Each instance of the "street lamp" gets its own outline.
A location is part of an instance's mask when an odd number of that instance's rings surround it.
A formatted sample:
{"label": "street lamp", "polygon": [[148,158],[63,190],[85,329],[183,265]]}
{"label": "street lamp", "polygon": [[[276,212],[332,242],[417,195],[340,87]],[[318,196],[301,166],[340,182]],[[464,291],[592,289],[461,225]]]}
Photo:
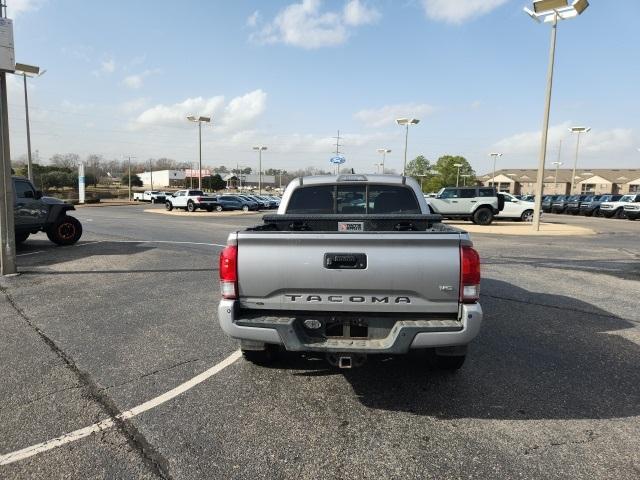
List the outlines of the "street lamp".
{"label": "street lamp", "polygon": [[383,155],[382,166],[382,174],[386,173],[385,172],[385,165],[386,155],[387,153],[391,153],[392,150],[385,148],[381,148],[377,149],[377,152]]}
{"label": "street lamp", "polygon": [[28,177],[33,183],[33,173],[31,149],[30,130],[27,85],[27,77],[37,78],[45,74],[46,70],[40,71],[40,67],[19,63],[15,63],[15,73],[23,76],[24,86],[25,110],[26,124],[27,146],[28,170]]}
{"label": "street lamp", "polygon": [[262,195],[262,189],[261,191],[262,185],[262,176],[261,157],[262,151],[267,150],[266,146],[261,145],[259,146],[254,146],[253,149],[259,152],[259,195]]}
{"label": "street lamp", "polygon": [[557,161],[551,163],[556,166],[555,171],[554,183],[555,191],[554,193],[557,193],[557,184],[558,170],[561,165],[563,165],[563,162]]}
{"label": "street lamp", "polygon": [[[504,154],[500,153],[494,152],[489,154],[490,157],[493,157],[493,175],[492,182],[495,189],[496,181],[495,179],[496,175],[496,160]],[[497,190],[498,192],[499,190],[499,186]]]}
{"label": "street lamp", "polygon": [[452,166],[457,167],[457,172],[456,187],[460,186],[459,185],[460,172],[460,168],[464,165],[457,163]]}
{"label": "street lamp", "polygon": [[408,133],[410,125],[417,125],[420,121],[419,119],[411,118],[412,119],[404,118],[396,119],[397,125],[406,127],[405,140],[404,160],[403,171],[403,176],[407,175],[406,174],[407,152],[408,140]]}
{"label": "street lamp", "polygon": [[199,189],[202,190],[202,150],[201,131],[201,127],[203,122],[210,123],[211,119],[210,117],[202,116],[195,116],[191,115],[186,118],[191,122],[198,123],[199,141]]}
{"label": "street lamp", "polygon": [[591,131],[591,127],[572,127],[568,130],[572,133],[576,133],[577,137],[576,150],[574,163],[573,168],[571,189],[570,194],[573,194],[574,186],[574,180],[576,176],[576,171],[578,160],[580,141],[580,134],[587,133]]}
{"label": "street lamp", "polygon": [[543,21],[547,23],[552,23],[551,36],[545,105],[542,130],[540,154],[536,186],[533,225],[534,230],[539,231],[540,225],[540,215],[544,181],[544,169],[546,160],[547,146],[553,79],[557,30],[558,21],[576,17],[584,12],[589,5],[588,0],[575,0],[570,7],[567,0],[539,0],[533,2],[533,11],[525,6],[525,11],[531,18],[537,22]]}

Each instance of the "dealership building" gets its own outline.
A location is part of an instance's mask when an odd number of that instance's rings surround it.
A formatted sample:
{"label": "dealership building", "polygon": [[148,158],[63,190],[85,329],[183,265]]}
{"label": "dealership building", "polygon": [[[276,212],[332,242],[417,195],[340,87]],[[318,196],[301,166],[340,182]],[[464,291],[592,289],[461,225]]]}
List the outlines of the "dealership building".
{"label": "dealership building", "polygon": [[[572,169],[549,169],[544,171],[544,194],[603,194],[610,193],[617,194],[640,193],[640,169],[578,169],[576,173],[573,192],[571,188]],[[517,195],[534,194],[537,180],[537,170],[529,169],[503,169],[495,171],[495,179],[492,172],[488,174],[478,177],[478,181],[485,186],[494,186],[500,190]]]}
{"label": "dealership building", "polygon": [[[147,171],[137,174],[145,187],[162,188],[171,187],[183,184],[186,177],[185,175],[185,171],[181,170],[160,170],[158,171]],[[203,177],[205,171],[203,168]]]}

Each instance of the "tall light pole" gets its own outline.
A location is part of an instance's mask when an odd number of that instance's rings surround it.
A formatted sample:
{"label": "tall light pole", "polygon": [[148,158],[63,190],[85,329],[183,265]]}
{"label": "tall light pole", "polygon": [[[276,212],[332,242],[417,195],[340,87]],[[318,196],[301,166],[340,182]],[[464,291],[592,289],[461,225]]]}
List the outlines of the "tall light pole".
{"label": "tall light pole", "polygon": [[383,176],[385,172],[385,167],[386,155],[387,153],[391,153],[393,151],[390,149],[384,148],[380,148],[376,151],[381,154],[382,154],[383,158],[382,163],[382,172]]}
{"label": "tall light pole", "polygon": [[550,111],[552,94],[557,28],[558,21],[577,17],[584,12],[589,5],[588,0],[575,0],[570,7],[567,0],[539,0],[533,2],[533,10],[527,7],[523,10],[537,22],[552,23],[551,36],[545,106],[543,118],[543,122],[538,170],[536,185],[533,228],[536,232],[540,230],[540,215],[544,183],[544,171],[546,159]]}
{"label": "tall light pole", "polygon": [[132,199],[132,194],[131,175],[131,159],[136,157],[128,156],[128,200],[131,201]]}
{"label": "tall light pole", "polygon": [[254,145],[253,150],[258,151],[259,155],[259,195],[262,195],[262,164],[261,159],[262,151],[267,150],[267,147],[262,145],[258,145],[260,146],[255,146]]}
{"label": "tall light pole", "polygon": [[417,125],[420,121],[419,119],[411,118],[412,119],[406,118],[395,119],[398,126],[405,126],[406,129],[405,136],[404,163],[403,166],[403,176],[407,175],[406,174],[407,155],[408,141],[408,134],[410,125]]}
{"label": "tall light pole", "polygon": [[573,168],[571,188],[570,194],[573,194],[574,187],[575,183],[576,173],[577,166],[579,153],[580,139],[581,134],[591,132],[591,127],[572,127],[568,130],[572,133],[577,134],[577,139],[575,156]]}
{"label": "tall light pole", "polygon": [[[496,175],[496,164],[497,158],[502,157],[502,153],[493,152],[488,155],[493,158],[493,175],[492,182],[495,189],[496,183],[496,179],[495,181]],[[496,191],[499,191],[499,185],[497,189]]]}
{"label": "tall light pole", "polygon": [[453,166],[457,167],[457,171],[456,186],[457,187],[459,186],[460,170],[460,168],[464,165],[457,163],[453,165]]}
{"label": "tall light pole", "polygon": [[198,129],[199,151],[199,183],[198,187],[201,191],[202,187],[202,151],[201,128],[203,122],[208,123],[211,121],[211,117],[201,116],[196,117],[192,115],[187,117],[188,120],[192,122],[198,123]]}
{"label": "tall light pole", "polygon": [[33,171],[31,150],[30,127],[27,82],[27,77],[39,77],[45,74],[47,70],[40,71],[40,67],[26,64],[16,63],[15,68],[15,73],[23,76],[26,126],[27,146],[28,172],[28,177],[33,183]]}
{"label": "tall light pole", "polygon": [[558,171],[560,166],[564,164],[562,163],[564,162],[556,161],[551,163],[556,166],[555,170],[554,185],[556,192],[554,193],[557,193],[557,185]]}

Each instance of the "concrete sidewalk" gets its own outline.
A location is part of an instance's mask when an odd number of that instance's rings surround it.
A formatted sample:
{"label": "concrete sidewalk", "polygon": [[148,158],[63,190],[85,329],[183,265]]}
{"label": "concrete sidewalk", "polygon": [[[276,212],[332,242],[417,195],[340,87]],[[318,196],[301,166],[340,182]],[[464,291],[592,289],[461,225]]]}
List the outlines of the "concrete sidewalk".
{"label": "concrete sidewalk", "polygon": [[540,236],[575,236],[596,235],[596,232],[592,229],[571,225],[555,223],[540,223],[540,231],[534,231],[532,223],[502,222],[495,222],[488,226],[477,225],[470,222],[452,221],[446,221],[445,223],[459,227],[471,233],[498,235]]}

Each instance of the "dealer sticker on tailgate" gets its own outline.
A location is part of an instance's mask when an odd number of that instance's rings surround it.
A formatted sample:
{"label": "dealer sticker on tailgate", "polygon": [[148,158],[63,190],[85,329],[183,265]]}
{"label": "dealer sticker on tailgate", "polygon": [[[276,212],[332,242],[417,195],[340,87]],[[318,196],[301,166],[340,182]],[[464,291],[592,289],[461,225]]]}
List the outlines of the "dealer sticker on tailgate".
{"label": "dealer sticker on tailgate", "polygon": [[345,232],[359,232],[364,231],[364,223],[362,222],[338,222],[338,231]]}

